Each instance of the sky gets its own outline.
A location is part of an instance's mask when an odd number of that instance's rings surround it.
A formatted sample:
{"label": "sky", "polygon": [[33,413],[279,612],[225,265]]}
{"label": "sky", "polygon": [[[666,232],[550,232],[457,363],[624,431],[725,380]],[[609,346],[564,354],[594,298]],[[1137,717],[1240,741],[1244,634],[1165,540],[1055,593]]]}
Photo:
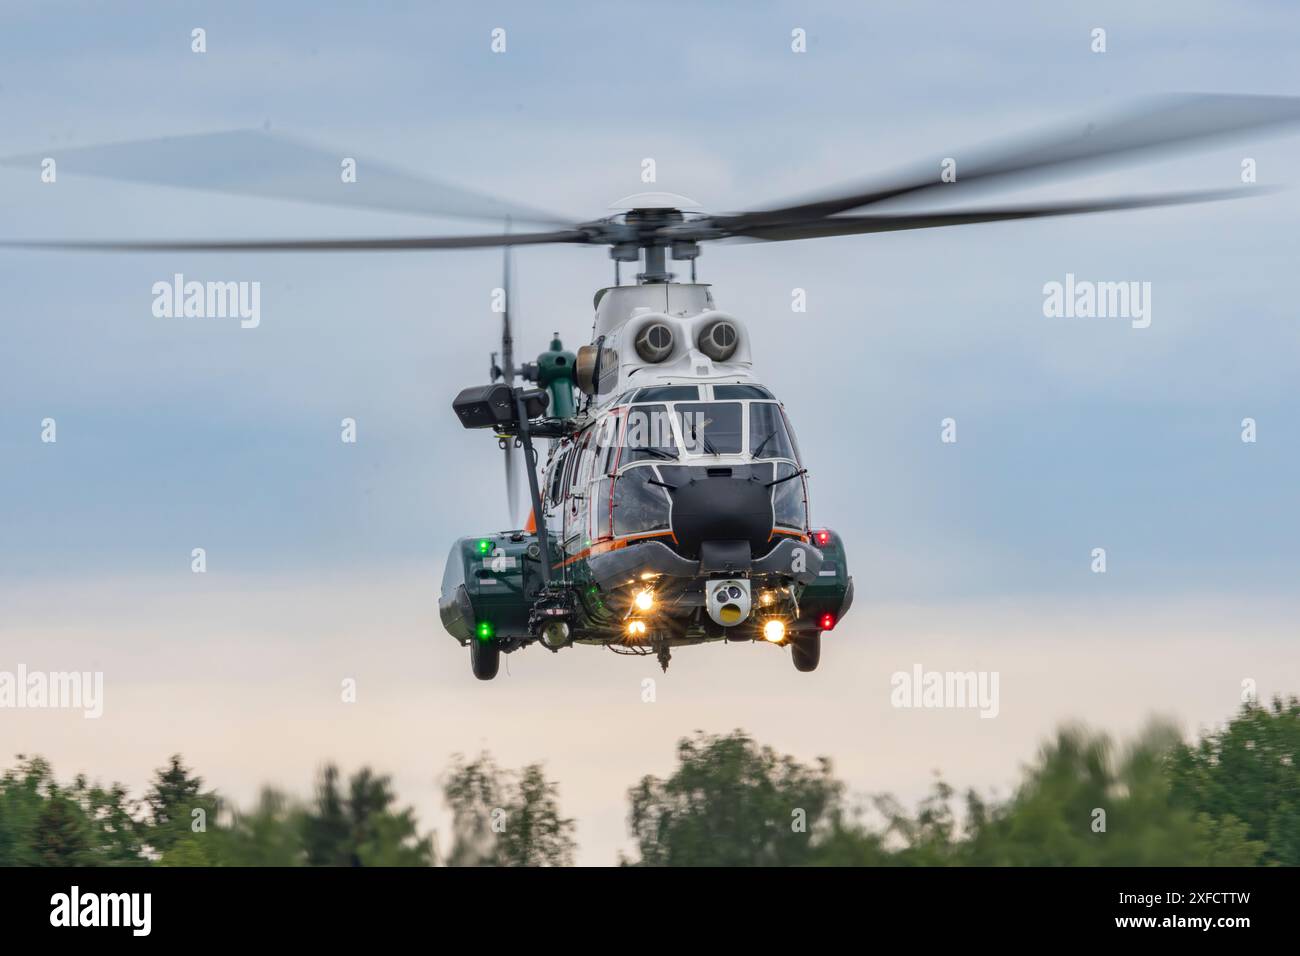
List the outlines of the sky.
{"label": "sky", "polygon": [[[1192,733],[1232,714],[1249,679],[1262,695],[1300,691],[1300,563],[1296,189],[1210,205],[793,243],[712,245],[699,260],[700,278],[752,332],[756,375],[785,402],[809,470],[814,521],[843,535],[857,591],[853,612],[826,638],[820,670],[801,675],[776,647],[725,645],[679,650],[669,671],[593,648],[511,654],[496,682],[480,683],[436,616],[438,585],[451,541],[506,524],[499,452],[490,436],[460,429],[449,407],[458,389],[482,382],[496,341],[497,252],[313,255],[0,253],[0,669],[103,670],[105,715],[0,708],[0,753],[44,753],[60,773],[123,781],[136,789],[176,750],[214,786],[245,803],[267,782],[304,795],[323,760],[388,772],[425,827],[448,831],[436,785],[452,754],[490,750],[507,767],[543,760],[578,828],[579,862],[606,865],[627,849],[626,792],[645,773],[669,773],[680,736],[741,728],[805,761],[826,753],[855,792],[922,797],[937,770],[954,784],[1005,791],[1053,727],[1075,719],[1123,736],[1164,714]],[[679,192],[718,212],[746,209],[919,163],[934,166],[971,148],[1166,92],[1297,94],[1299,12],[1289,3],[1052,4],[602,3],[597,12],[531,4],[372,3],[344,10],[297,2],[7,3],[0,7],[0,155],[53,155],[76,145],[262,127],[585,221],[622,196],[650,188]],[[0,166],[0,238],[414,235],[464,229],[460,222],[187,191]],[[1251,134],[1203,151],[1007,192],[1008,197],[1065,199],[1195,188],[1241,188],[1242,160],[1254,159],[1259,182],[1296,186],[1300,136]],[[554,330],[574,349],[591,330],[591,293],[613,279],[603,248],[526,248],[515,255],[518,354],[545,349]],[[890,676],[914,667],[999,673],[1000,713],[894,708]],[[261,321],[156,318],[151,287],[179,272],[192,279],[261,282]],[[1151,322],[1044,316],[1043,286],[1066,279],[1151,282]],[[357,443],[340,442],[341,419],[357,420]],[[193,28],[206,29],[207,53],[191,52]],[[641,182],[642,159],[655,159],[657,183]],[[190,571],[195,547],[206,549],[207,573]],[[806,30],[807,53],[791,52],[793,29]],[[806,290],[807,312],[791,312],[793,289]],[[357,681],[356,703],[340,701],[344,679]],[[41,441],[44,419],[57,421],[57,443]],[[1257,441],[1242,442],[1242,419],[1256,420]],[[506,52],[491,52],[493,29],[506,30]]]}

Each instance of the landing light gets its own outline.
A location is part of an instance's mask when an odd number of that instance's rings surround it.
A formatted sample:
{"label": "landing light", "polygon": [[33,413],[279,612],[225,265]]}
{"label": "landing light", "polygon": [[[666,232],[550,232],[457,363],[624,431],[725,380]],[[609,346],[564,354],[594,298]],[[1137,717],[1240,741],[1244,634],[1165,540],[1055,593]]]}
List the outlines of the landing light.
{"label": "landing light", "polygon": [[768,620],[763,627],[763,635],[766,640],[773,643],[779,643],[785,638],[786,630],[785,624],[782,620],[773,618]]}
{"label": "landing light", "polygon": [[644,622],[639,620],[631,620],[627,626],[627,634],[630,636],[643,636],[646,632],[646,626]]}
{"label": "landing light", "polygon": [[635,605],[637,609],[644,612],[652,609],[654,602],[654,597],[651,590],[647,589],[638,593],[634,600]]}

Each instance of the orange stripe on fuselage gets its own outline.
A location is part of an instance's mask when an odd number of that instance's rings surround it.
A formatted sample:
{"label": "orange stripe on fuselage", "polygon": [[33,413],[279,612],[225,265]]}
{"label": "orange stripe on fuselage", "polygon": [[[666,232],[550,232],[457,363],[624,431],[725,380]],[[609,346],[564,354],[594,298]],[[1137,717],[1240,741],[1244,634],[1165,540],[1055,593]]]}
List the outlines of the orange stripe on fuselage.
{"label": "orange stripe on fuselage", "polygon": [[575,562],[593,555],[613,551],[643,540],[668,537],[673,538],[672,532],[653,532],[625,538],[598,542],[552,566],[556,568],[566,567]]}

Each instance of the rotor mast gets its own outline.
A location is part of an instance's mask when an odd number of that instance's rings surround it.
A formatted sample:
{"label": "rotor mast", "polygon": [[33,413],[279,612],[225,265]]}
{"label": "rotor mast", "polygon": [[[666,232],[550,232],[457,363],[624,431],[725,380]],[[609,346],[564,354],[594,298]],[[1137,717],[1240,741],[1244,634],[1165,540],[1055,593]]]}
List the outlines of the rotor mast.
{"label": "rotor mast", "polygon": [[618,266],[624,262],[643,262],[643,270],[636,275],[637,284],[670,283],[676,277],[668,268],[669,255],[675,261],[690,260],[692,282],[696,278],[694,261],[699,255],[699,243],[685,237],[678,239],[672,236],[672,228],[687,222],[683,209],[699,205],[686,197],[668,193],[643,193],[621,199],[612,207],[628,210],[614,220],[615,228],[623,234],[611,244],[611,257],[616,262],[616,284],[618,284]]}

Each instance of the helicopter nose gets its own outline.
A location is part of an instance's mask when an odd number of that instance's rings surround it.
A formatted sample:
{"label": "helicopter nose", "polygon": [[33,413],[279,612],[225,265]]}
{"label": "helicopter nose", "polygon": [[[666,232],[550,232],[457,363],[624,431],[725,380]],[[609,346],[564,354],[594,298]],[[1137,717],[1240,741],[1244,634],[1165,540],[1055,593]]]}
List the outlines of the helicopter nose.
{"label": "helicopter nose", "polygon": [[688,557],[699,557],[701,545],[706,542],[746,542],[753,557],[766,552],[773,525],[773,515],[770,488],[760,479],[733,477],[729,468],[711,469],[705,477],[693,479],[673,492],[672,529],[680,548]]}

